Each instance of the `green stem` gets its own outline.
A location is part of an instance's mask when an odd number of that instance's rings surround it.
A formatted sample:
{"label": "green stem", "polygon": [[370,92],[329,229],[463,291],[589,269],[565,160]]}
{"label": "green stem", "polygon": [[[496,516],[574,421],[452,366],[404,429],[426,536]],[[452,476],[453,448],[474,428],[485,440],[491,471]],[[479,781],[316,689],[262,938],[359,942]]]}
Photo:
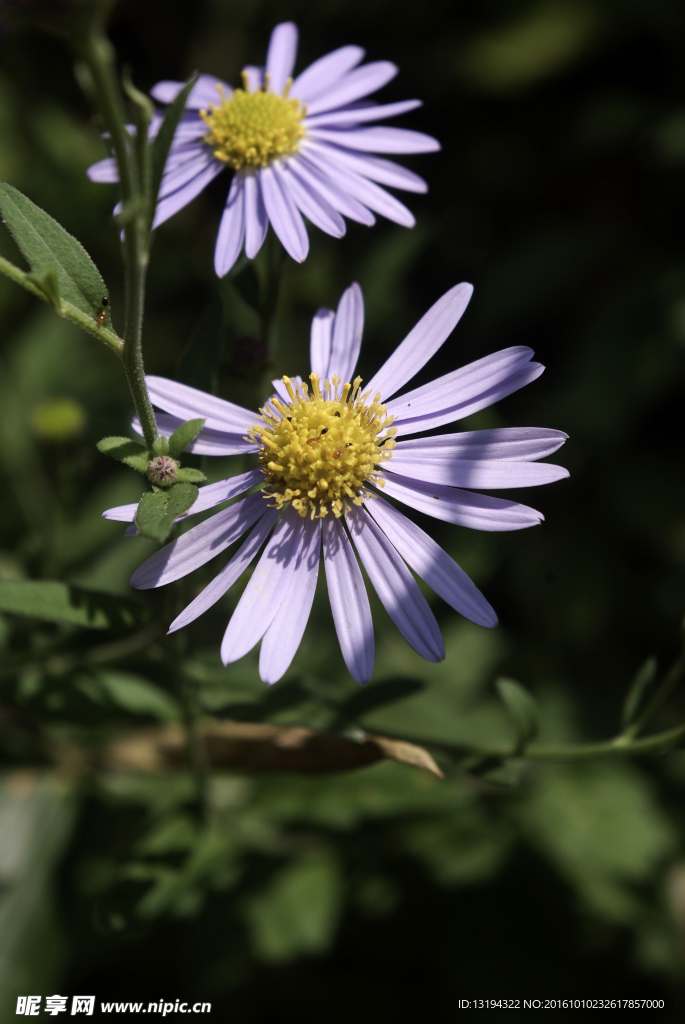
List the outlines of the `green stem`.
{"label": "green stem", "polygon": [[[101,341],[121,357],[124,350],[124,341],[112,330],[104,326],[100,327],[91,315],[87,315],[67,301],[62,298],[59,309],[55,310],[59,316],[69,320]],[[30,279],[29,275],[4,258],[0,256],[0,272],[43,301],[48,301],[41,289]]]}
{"label": "green stem", "polygon": [[497,761],[577,761],[609,756],[645,756],[668,752],[685,738],[685,724],[641,739],[631,739],[621,735],[606,741],[583,744],[553,745],[531,745],[521,752],[516,752],[510,747],[480,749],[460,744],[452,744],[404,735],[394,737],[420,746],[424,746],[462,760],[467,758],[490,759]]}
{"label": "green stem", "polygon": [[[208,806],[209,762],[205,743],[197,727],[199,714],[194,695],[186,677],[184,665],[187,655],[187,636],[185,631],[176,631],[167,638],[169,654],[168,662],[171,679],[182,710],[191,769],[195,781],[197,810],[200,817],[206,821],[208,814]],[[167,607],[172,618],[176,617],[184,605],[182,585],[170,587],[167,596]]]}
{"label": "green stem", "polygon": [[631,740],[640,733],[646,724],[663,705],[681,680],[685,671],[685,648],[668,671],[661,684],[652,696],[639,716],[624,730],[622,737],[627,740]]}
{"label": "green stem", "polygon": [[124,109],[115,74],[113,50],[105,36],[95,27],[91,27],[77,42],[77,48],[90,73],[96,105],[110,136],[118,170],[122,201],[123,242],[126,271],[126,308],[123,350],[121,356],[127,380],[140,421],[146,444],[151,448],[157,436],[157,426],[145,380],[142,350],[142,326],[144,309],[146,276],[149,258],[149,235],[145,197],[136,162],[132,140],[125,127]]}

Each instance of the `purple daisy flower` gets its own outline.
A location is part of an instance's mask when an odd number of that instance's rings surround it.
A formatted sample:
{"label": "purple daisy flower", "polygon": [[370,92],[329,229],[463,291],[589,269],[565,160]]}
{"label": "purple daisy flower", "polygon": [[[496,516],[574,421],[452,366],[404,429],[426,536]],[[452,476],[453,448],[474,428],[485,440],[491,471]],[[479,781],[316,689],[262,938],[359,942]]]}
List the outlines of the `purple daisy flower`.
{"label": "purple daisy flower", "polygon": [[[162,179],[153,227],[159,226],[198,195],[226,167],[234,171],[217,238],[214,263],[217,276],[224,276],[232,268],[244,245],[247,257],[255,258],[264,241],[270,223],[288,253],[299,263],[307,257],[309,242],[302,215],[330,236],[341,237],[346,231],[344,217],[369,226],[375,223],[374,211],[407,228],[415,224],[412,213],[380,184],[422,194],[428,185],[414,173],[373,153],[410,154],[439,150],[441,145],[428,135],[404,129],[368,124],[383,117],[393,117],[422,105],[419,99],[380,105],[364,99],[390,81],[399,69],[388,61],[377,61],[358,67],[366,52],[357,46],[345,46],[314,62],[293,80],[298,38],[298,28],[290,22],[277,25],[272,33],[265,68],[247,67],[242,72],[243,88],[234,89],[213,76],[201,75],[190,93],[183,118],[175,134]],[[87,174],[95,182],[117,182],[116,162],[110,157],[91,166]],[[165,80],[155,85],[150,94],[161,103],[171,103],[184,84]],[[157,114],[150,128],[156,134],[162,118]]]}
{"label": "purple daisy flower", "polygon": [[[203,488],[188,517],[266,484],[191,529],[147,560],[133,575],[131,583],[139,589],[154,588],[179,579],[210,560],[251,531],[223,569],[171,624],[170,633],[190,623],[218,601],[264,548],[227,627],[220,652],[225,665],[240,659],[262,640],[259,664],[261,679],[270,684],[283,677],[298,648],[312,607],[322,549],[333,619],[345,663],[357,683],[369,681],[374,667],[374,636],[369,602],[355,551],[387,612],[410,645],[428,661],[440,661],[446,653],[438,624],[410,569],[465,618],[488,628],[498,623],[493,609],[465,573],[428,534],[380,495],[388,496],[435,518],[480,530],[503,531],[535,526],[544,516],[523,504],[473,492],[475,488],[493,489],[541,485],[569,476],[564,467],[535,461],[556,451],[568,436],[559,430],[539,428],[500,428],[408,438],[466,417],[535,380],[543,371],[529,347],[511,346],[393,399],[441,346],[462,316],[473,288],[462,282],[437,300],[364,389],[354,373],[361,346],[364,314],[361,289],[354,283],[342,296],[336,312],[321,309],[312,320],[310,386],[296,378],[273,382],[276,392],[258,414],[182,384],[158,377],[147,378],[152,400],[161,410],[158,429],[168,436],[187,418],[205,417],[205,426],[187,450],[214,455],[257,452],[260,467]],[[132,522],[137,509],[135,503],[104,512],[106,518]]]}

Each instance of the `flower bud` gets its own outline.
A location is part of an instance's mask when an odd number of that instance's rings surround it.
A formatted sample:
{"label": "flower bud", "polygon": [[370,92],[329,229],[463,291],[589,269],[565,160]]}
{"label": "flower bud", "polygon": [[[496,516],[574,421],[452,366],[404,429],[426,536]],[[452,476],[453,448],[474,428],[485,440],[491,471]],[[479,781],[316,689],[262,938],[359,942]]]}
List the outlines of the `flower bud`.
{"label": "flower bud", "polygon": [[176,480],[179,463],[174,459],[166,455],[161,455],[154,458],[149,464],[147,468],[147,475],[150,481],[157,486],[166,487],[172,485]]}

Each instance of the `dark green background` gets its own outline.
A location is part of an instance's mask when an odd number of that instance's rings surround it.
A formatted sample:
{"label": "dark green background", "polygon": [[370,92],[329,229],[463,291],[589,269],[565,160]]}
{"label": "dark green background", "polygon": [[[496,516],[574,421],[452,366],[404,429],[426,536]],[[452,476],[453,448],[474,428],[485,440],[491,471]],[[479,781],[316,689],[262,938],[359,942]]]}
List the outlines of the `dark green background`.
{"label": "dark green background", "polygon": [[[428,196],[402,195],[418,219],[412,232],[381,220],[372,230],[351,223],[341,242],[310,228],[311,252],[303,266],[286,260],[276,350],[270,366],[242,285],[214,278],[211,258],[228,176],[159,230],[153,250],[145,340],[147,370],[171,376],[203,311],[220,295],[226,321],[217,383],[220,393],[254,405],[262,375],[306,372],[309,320],[318,305],[334,306],[351,279],[363,285],[367,315],[361,372],[367,379],[431,303],[458,280],[473,281],[475,297],[459,328],[422,375],[422,381],[508,345],[529,344],[548,369],[538,382],[469,420],[467,426],[527,425],[563,428],[571,437],[557,459],[571,470],[571,480],[514,496],[545,512],[544,525],[518,534],[481,534],[433,523],[429,528],[481,587],[501,617],[495,633],[473,627],[433,600],[447,643],[447,661],[434,667],[414,656],[376,605],[377,680],[407,676],[427,684],[421,693],[368,716],[373,730],[468,742],[503,742],[511,733],[492,684],[500,673],[522,681],[541,701],[544,739],[557,742],[610,737],[618,728],[622,698],[641,661],[654,654],[664,667],[676,656],[685,604],[685,499],[682,414],[685,359],[685,51],[685,12],[678,0],[510,0],[399,5],[383,0],[131,2],[115,6],[109,33],[140,89],[200,69],[234,82],[243,63],[261,63],[272,25],[293,18],[301,28],[298,68],[341,44],[356,43],[402,69],[381,100],[419,96],[426,105],[400,121],[441,139],[443,152],[403,160],[430,183]],[[45,667],[39,654],[61,628],[6,616],[0,638],[11,653],[34,652],[37,666],[1,681],[0,738],[6,768],[0,805],[0,932],[0,985],[10,1006],[15,993],[90,992],[121,999],[209,999],[218,1019],[252,1022],[451,1019],[460,997],[664,997],[669,1021],[681,1020],[685,916],[682,753],[638,764],[619,761],[526,768],[513,788],[457,772],[441,783],[392,763],[332,778],[222,776],[216,783],[216,833],[202,835],[186,812],[189,785],[183,776],[152,782],[53,773],[50,737],[76,734],[90,742],[140,722],[116,681]],[[2,278],[0,579],[59,578],[120,595],[151,545],[98,518],[101,509],[139,497],[142,480],[96,452],[100,436],[125,433],[130,408],[120,369],[112,355]],[[0,40],[0,175],[53,215],[86,246],[108,283],[114,325],[123,328],[118,238],[110,216],[115,190],[86,180],[85,167],[105,154],[62,41],[4,20]],[[255,656],[223,671],[217,649],[235,592],[189,630],[191,677],[205,708],[221,717],[238,702],[274,722],[325,725],[320,697],[350,693],[323,591],[288,679],[315,697],[292,707],[263,707]],[[36,411],[61,396],[77,401],[86,424],[76,437],[50,441],[36,426]],[[155,647],[115,669],[165,687]],[[685,700],[677,693],[657,725],[676,725],[685,717]],[[193,595],[216,569],[212,564],[187,583]],[[21,262],[4,230],[0,253]],[[241,466],[210,465],[213,480]]]}

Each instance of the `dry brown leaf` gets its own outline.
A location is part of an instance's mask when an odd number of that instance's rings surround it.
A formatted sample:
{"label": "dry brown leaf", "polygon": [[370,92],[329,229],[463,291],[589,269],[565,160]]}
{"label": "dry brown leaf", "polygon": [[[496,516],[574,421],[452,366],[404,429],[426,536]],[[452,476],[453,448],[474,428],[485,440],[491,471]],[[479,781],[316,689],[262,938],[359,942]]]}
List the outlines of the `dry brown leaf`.
{"label": "dry brown leaf", "polygon": [[[198,724],[198,732],[206,748],[208,758],[213,767],[236,768],[257,771],[289,771],[313,774],[319,774],[357,769],[387,758],[443,776],[430,754],[421,747],[402,741],[380,736],[366,735],[359,741],[300,727],[226,721],[204,720]],[[104,767],[117,770],[155,772],[187,764],[188,756],[185,732],[181,726],[170,725],[137,732],[112,743],[103,752],[102,763]]]}

